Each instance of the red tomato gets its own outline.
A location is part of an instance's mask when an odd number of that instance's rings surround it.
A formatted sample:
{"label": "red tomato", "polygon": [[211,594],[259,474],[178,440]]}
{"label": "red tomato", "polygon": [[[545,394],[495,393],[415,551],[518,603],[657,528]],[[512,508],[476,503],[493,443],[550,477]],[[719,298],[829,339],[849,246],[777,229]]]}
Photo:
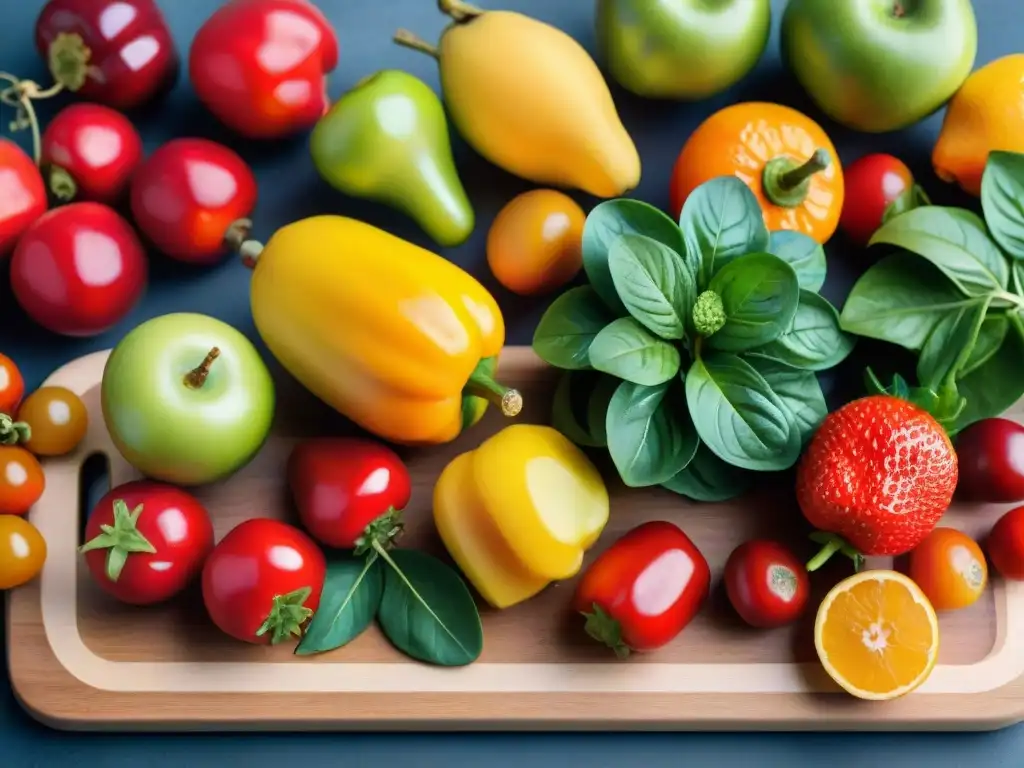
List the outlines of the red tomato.
{"label": "red tomato", "polygon": [[180,261],[199,264],[212,264],[227,253],[235,228],[250,216],[257,199],[256,180],[250,168],[234,151],[223,145],[203,139],[175,139],[160,147],[138,168],[131,182],[131,207],[137,226],[161,252]]}
{"label": "red tomato", "polygon": [[803,563],[788,549],[779,543],[767,540],[755,540],[740,544],[730,555],[724,568],[724,580],[729,601],[746,624],[759,628],[773,628],[792,622],[802,614],[808,602],[809,590],[809,578]]}
{"label": "red tomato", "polygon": [[303,0],[250,0],[224,4],[200,27],[192,42],[189,57],[189,74],[195,92],[207,108],[224,124],[239,134],[252,138],[278,138],[312,127],[328,108],[325,74],[335,68],[338,58],[338,42],[331,25],[314,4]]}
{"label": "red tomato", "polygon": [[25,388],[24,380],[18,368],[10,358],[0,353],[0,413],[11,416],[15,414],[24,394]]}
{"label": "red tomato", "polygon": [[916,187],[912,174],[904,163],[889,154],[869,154],[858,159],[844,169],[845,196],[839,226],[854,243],[864,246],[881,226],[887,208],[906,194],[901,206],[906,205],[905,211],[927,201],[920,189]]}
{"label": "red tomato", "polygon": [[143,150],[141,139],[130,121],[120,113],[110,108],[94,104],[77,103],[64,108],[51,120],[42,136],[42,163],[50,166],[50,185],[57,196],[66,200],[72,199],[93,201],[112,205],[118,203],[126,190],[131,176],[142,158]]}
{"label": "red tomato", "polygon": [[25,449],[19,446],[0,445],[0,514],[25,514],[40,499],[45,487],[45,476],[38,460]]}
{"label": "red tomato", "polygon": [[41,173],[32,159],[15,143],[7,139],[0,138],[0,234],[0,257],[8,255],[14,248],[18,240],[25,230],[47,210],[47,192]]}
{"label": "red tomato", "polygon": [[1004,578],[1012,580],[1024,580],[1024,506],[1013,509],[1004,514],[995,524],[989,535],[987,543],[988,554],[993,566]]}
{"label": "red tomato", "polygon": [[959,468],[958,492],[970,500],[996,503],[1024,501],[1024,426],[1005,418],[988,418],[971,424],[958,434],[955,441]]}
{"label": "red tomato", "polygon": [[632,529],[610,546],[586,569],[578,583],[574,597],[574,608],[586,617],[586,631],[592,638],[609,645],[621,659],[633,651],[649,651],[665,645],[679,634],[694,617],[709,594],[710,574],[708,563],[690,539],[674,524],[663,521],[651,521]]}
{"label": "red tomato", "polygon": [[373,538],[386,545],[401,528],[400,511],[408,504],[411,494],[411,483],[407,468],[395,452],[381,443],[366,439],[348,438],[321,438],[304,441],[296,445],[290,456],[287,468],[288,483],[303,525],[313,537],[329,547],[351,549],[360,544],[367,546]]}
{"label": "red tomato", "polygon": [[171,485],[140,479],[121,485],[106,493],[92,511],[85,529],[85,543],[80,549],[95,582],[105,591],[125,603],[143,605],[162,602],[181,592],[198,574],[213,547],[214,532],[208,512],[198,500],[184,490]]}
{"label": "red tomato", "polygon": [[48,212],[31,225],[19,242],[11,262],[11,282],[15,298],[30,317],[50,331],[68,336],[87,337],[105,332],[126,316],[136,305],[145,290],[148,269],[144,250],[130,225],[111,208],[98,203],[82,202],[59,207]]}
{"label": "red tomato", "polygon": [[312,540],[300,530],[277,520],[256,518],[243,522],[234,528],[217,544],[204,566],[202,580],[204,603],[213,622],[225,633],[239,640],[254,644],[275,644],[292,636],[300,636],[304,625],[318,607],[326,571],[325,556]]}

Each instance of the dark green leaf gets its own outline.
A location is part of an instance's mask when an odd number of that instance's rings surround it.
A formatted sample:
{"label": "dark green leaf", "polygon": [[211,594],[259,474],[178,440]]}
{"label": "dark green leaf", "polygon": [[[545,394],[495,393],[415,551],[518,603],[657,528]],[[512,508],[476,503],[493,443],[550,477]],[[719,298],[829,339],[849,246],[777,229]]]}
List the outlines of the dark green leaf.
{"label": "dark green leaf", "polygon": [[368,628],[375,616],[382,599],[384,581],[381,565],[376,554],[357,558],[350,555],[337,555],[328,559],[326,575],[319,605],[294,653],[298,655],[308,655],[340,648],[352,641]]}
{"label": "dark green leaf", "polygon": [[987,362],[959,380],[957,384],[960,394],[966,398],[968,404],[955,423],[955,429],[959,430],[981,419],[999,416],[1024,396],[1024,378],[1021,374],[1021,362],[1024,358],[1024,323],[1018,314],[1010,314],[1009,319],[1009,329],[1000,348]]}
{"label": "dark green leaf", "polygon": [[614,319],[591,286],[581,286],[570,289],[561,295],[551,304],[538,323],[533,340],[533,349],[541,359],[555,367],[572,370],[589,368],[588,350],[596,334]]}
{"label": "dark green leaf", "polygon": [[680,368],[680,354],[675,346],[654,336],[632,317],[626,317],[614,321],[602,330],[593,341],[589,353],[592,366],[597,370],[633,383],[651,386],[663,383],[675,377]]}
{"label": "dark green leaf", "polygon": [[989,153],[981,184],[981,202],[987,226],[993,237],[1007,254],[1015,260],[1024,260],[1024,154],[996,150]]}
{"label": "dark green leaf", "polygon": [[552,405],[551,425],[575,444],[585,447],[602,447],[606,444],[604,439],[597,439],[577,412],[576,405],[582,399],[585,403],[601,378],[610,378],[592,371],[565,371],[561,376],[555,390]]}
{"label": "dark green leaf", "polygon": [[677,380],[656,386],[647,387],[627,382],[621,383],[612,397],[607,410],[606,423],[609,452],[624,484],[631,487],[645,487],[666,482],[687,465],[695,453],[698,441],[694,427],[687,415],[682,388]]}
{"label": "dark green leaf", "polygon": [[734,176],[724,176],[710,179],[693,190],[684,203],[680,216],[680,225],[690,258],[699,262],[698,287],[706,286],[716,271],[733,259],[754,252],[762,252],[768,249],[769,237],[758,201],[746,184]]}
{"label": "dark green leaf", "polygon": [[608,265],[617,291],[631,316],[662,339],[681,339],[685,334],[685,317],[693,304],[695,296],[693,280],[681,257],[659,241],[640,235],[623,235],[613,243],[609,254]]}
{"label": "dark green leaf", "polygon": [[744,358],[765,380],[772,390],[787,407],[792,417],[792,422],[799,431],[802,445],[806,445],[829,412],[819,381],[811,370],[798,370],[757,354],[751,354]]}
{"label": "dark green leaf", "polygon": [[789,410],[764,379],[749,363],[734,354],[715,352],[697,361],[687,373],[686,382],[687,404],[699,437],[717,455],[729,464],[750,470],[771,471],[787,469],[797,461],[801,447],[800,432],[791,422]]}
{"label": "dark green leaf", "polygon": [[917,379],[921,386],[938,391],[943,384],[954,380],[958,372],[968,360],[977,339],[990,302],[990,298],[982,298],[949,313],[936,324],[921,351],[917,364]]}
{"label": "dark green leaf", "polygon": [[815,293],[801,289],[799,304],[791,327],[777,339],[756,350],[757,352],[791,366],[811,371],[822,371],[836,366],[850,354],[854,347],[855,339],[841,330],[837,311],[826,299]]}
{"label": "dark green leaf", "polygon": [[610,376],[601,376],[597,384],[593,389],[587,403],[587,425],[590,433],[594,440],[602,446],[607,446],[607,414],[611,399],[620,384],[619,380]]}
{"label": "dark green leaf", "polygon": [[800,289],[796,274],[791,266],[778,257],[768,253],[752,253],[732,259],[714,275],[708,288],[721,297],[726,313],[725,325],[705,341],[711,348],[734,352],[756,348],[777,339],[791,326],[798,307]]}
{"label": "dark green leaf", "polygon": [[590,283],[607,306],[619,317],[627,311],[616,291],[608,265],[608,259],[612,245],[620,236],[627,234],[640,234],[654,239],[669,247],[681,257],[685,257],[686,248],[681,231],[672,219],[656,208],[641,201],[630,199],[616,199],[603,202],[594,207],[587,216],[582,237],[582,252],[583,266]]}
{"label": "dark green leaf", "polygon": [[389,552],[385,570],[383,595],[377,616],[378,622],[385,636],[400,650],[415,659],[443,666],[461,666],[471,663],[479,657],[483,647],[483,632],[479,612],[471,594],[460,576],[450,567],[436,558],[421,551],[400,549]]}
{"label": "dark green leaf", "polygon": [[720,502],[735,498],[746,492],[752,484],[753,473],[728,464],[719,458],[701,442],[691,462],[681,471],[668,481],[662,484],[664,488],[699,502]]}
{"label": "dark green leaf", "polygon": [[1009,325],[1008,317],[1004,314],[995,314],[989,313],[985,318],[981,326],[975,343],[970,355],[959,371],[958,377],[966,376],[987,362],[1000,348],[1006,336]]}
{"label": "dark green leaf", "polygon": [[883,394],[902,399],[917,405],[931,414],[946,430],[952,430],[956,421],[966,406],[966,399],[959,394],[956,383],[948,382],[940,387],[939,391],[924,387],[910,387],[899,374],[894,375],[892,384],[886,386],[881,383],[870,367],[865,370],[865,388],[869,395]]}
{"label": "dark green leaf", "polygon": [[826,255],[820,243],[805,234],[789,230],[770,232],[768,251],[790,264],[796,273],[801,288],[814,292],[819,291],[824,284],[826,276]]}
{"label": "dark green leaf", "polygon": [[1012,268],[1013,276],[1012,287],[1014,292],[1019,296],[1024,297],[1024,261],[1017,260],[1013,262]]}

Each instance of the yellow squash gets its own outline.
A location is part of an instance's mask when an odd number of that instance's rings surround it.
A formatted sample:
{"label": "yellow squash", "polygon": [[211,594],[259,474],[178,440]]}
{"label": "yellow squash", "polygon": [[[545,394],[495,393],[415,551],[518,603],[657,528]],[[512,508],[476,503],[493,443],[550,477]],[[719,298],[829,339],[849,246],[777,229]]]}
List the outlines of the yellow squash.
{"label": "yellow squash", "polygon": [[484,599],[495,608],[505,608],[531,598],[551,582],[575,576],[582,566],[584,552],[595,543],[609,520],[609,497],[600,473],[581,450],[551,426],[518,424],[508,426],[482,443],[478,448],[455,457],[442,472],[434,490],[434,518],[440,536],[455,562]]}
{"label": "yellow squash", "polygon": [[307,389],[366,430],[391,442],[412,445],[447,443],[482,416],[487,400],[497,402],[505,415],[515,416],[521,408],[520,393],[497,384],[492,378],[505,333],[503,318],[495,300],[477,280],[442,257],[365,223],[343,217],[326,215],[307,218],[281,228],[252,260],[251,309],[257,330],[274,357]]}

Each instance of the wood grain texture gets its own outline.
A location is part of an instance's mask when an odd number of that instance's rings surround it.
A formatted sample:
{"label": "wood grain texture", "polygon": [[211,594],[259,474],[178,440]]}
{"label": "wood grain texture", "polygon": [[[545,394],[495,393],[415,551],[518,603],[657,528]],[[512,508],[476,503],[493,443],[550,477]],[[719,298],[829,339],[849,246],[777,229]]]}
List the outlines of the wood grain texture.
{"label": "wood grain texture", "polygon": [[[809,556],[813,549],[786,475],[729,504],[695,504],[662,489],[624,489],[605,456],[594,454],[612,493],[612,519],[587,563],[625,531],[648,519],[669,519],[681,525],[707,557],[715,578],[712,599],[690,626],[667,648],[619,663],[582,633],[582,620],[568,609],[573,582],[554,584],[531,601],[501,612],[483,608],[485,647],[479,662],[462,669],[435,668],[406,659],[374,627],[344,649],[312,657],[295,657],[289,647],[249,647],[224,636],[207,620],[197,588],[164,606],[142,609],[121,605],[94,586],[76,550],[87,510],[79,509],[79,469],[89,455],[105,454],[114,484],[136,477],[112,447],[102,423],[98,385],[107,354],[103,351],[69,364],[49,379],[81,394],[90,412],[89,434],[73,455],[46,463],[47,490],[29,517],[43,533],[51,550],[41,578],[9,595],[7,621],[12,685],[23,704],[39,719],[62,728],[169,729],[460,729],[464,728],[599,729],[991,729],[1024,719],[1024,586],[997,579],[976,606],[941,617],[941,661],[924,687],[901,700],[881,704],[856,701],[840,691],[820,670],[813,647],[813,610],[795,626],[759,632],[742,625],[731,611],[718,578],[731,548],[752,536],[777,537]],[[284,485],[284,466],[294,441],[310,434],[336,434],[353,430],[280,374],[278,419],[272,436],[256,459],[233,478],[195,491],[212,513],[218,538],[243,519],[260,515],[295,520]],[[447,462],[508,423],[492,412],[474,430],[442,448],[402,450],[415,484],[402,546],[419,547],[446,557],[430,519],[433,482]],[[522,422],[547,423],[556,374],[526,348],[510,347],[502,357],[500,376],[525,394]],[[942,522],[981,537],[1007,505],[955,505]],[[838,558],[814,577],[816,602],[850,567]],[[889,559],[874,559],[868,566],[890,567]]]}

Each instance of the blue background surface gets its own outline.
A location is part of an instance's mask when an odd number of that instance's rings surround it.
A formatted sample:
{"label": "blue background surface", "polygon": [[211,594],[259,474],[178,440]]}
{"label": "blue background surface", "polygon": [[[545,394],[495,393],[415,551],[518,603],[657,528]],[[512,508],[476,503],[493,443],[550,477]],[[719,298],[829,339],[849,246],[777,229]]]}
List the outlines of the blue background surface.
{"label": "blue background surface", "polygon": [[[1024,765],[1024,725],[991,734],[909,735],[688,734],[472,735],[184,735],[180,736],[73,734],[50,731],[25,716],[11,694],[5,667],[0,683],[0,766],[19,768],[77,759],[91,768],[124,765],[207,765],[235,755],[251,766],[323,762],[359,766],[389,761],[427,768],[437,765],[539,766],[686,765],[793,764],[849,766],[881,761],[891,765],[992,766]],[[676,155],[694,126],[718,108],[743,99],[777,101],[803,109],[823,123],[847,163],[868,151],[893,152],[904,159],[938,204],[962,203],[956,192],[936,181],[928,157],[940,126],[941,113],[905,131],[879,136],[855,135],[822,118],[780,66],[777,53],[777,29],[784,0],[773,0],[773,38],[758,68],[732,90],[699,104],[666,104],[643,101],[616,89],[614,93],[624,120],[640,150],[644,166],[643,183],[634,196],[664,208],[668,204],[667,184]],[[238,140],[216,124],[197,102],[183,73],[173,94],[157,109],[137,119],[148,152],[175,136],[201,136],[229,143],[253,164],[261,184],[255,235],[266,239],[280,225],[317,213],[341,213],[361,218],[424,245],[431,246],[413,224],[384,208],[342,197],[320,181],[308,157],[306,137],[264,145]],[[13,304],[5,271],[0,279],[0,349],[19,364],[30,388],[63,363],[88,352],[111,347],[138,322],[171,311],[198,311],[221,318],[255,338],[248,306],[247,271],[231,260],[208,270],[186,269],[154,254],[151,285],[145,301],[112,332],[89,340],[62,339],[30,325]],[[388,43],[396,27],[405,26],[432,41],[446,23],[431,0],[317,0],[339,34],[342,55],[329,87],[335,98],[364,76],[382,68],[405,68],[437,87],[436,67],[431,59]],[[456,140],[456,159],[477,213],[477,230],[471,242],[446,254],[476,274],[495,292],[507,317],[510,343],[527,343],[548,300],[523,301],[498,288],[486,272],[483,245],[488,226],[502,204],[530,186],[487,164]],[[48,78],[30,40],[41,0],[5,3],[0,35],[0,69],[47,84]],[[976,0],[980,43],[977,66],[1020,49],[1020,0]],[[593,3],[586,0],[505,0],[501,7],[518,10],[558,25],[593,50]],[[215,3],[205,0],[160,0],[183,58],[191,39]],[[824,293],[840,304],[863,258],[837,238],[829,246],[829,278]],[[65,102],[60,99],[41,108],[43,121]]]}

